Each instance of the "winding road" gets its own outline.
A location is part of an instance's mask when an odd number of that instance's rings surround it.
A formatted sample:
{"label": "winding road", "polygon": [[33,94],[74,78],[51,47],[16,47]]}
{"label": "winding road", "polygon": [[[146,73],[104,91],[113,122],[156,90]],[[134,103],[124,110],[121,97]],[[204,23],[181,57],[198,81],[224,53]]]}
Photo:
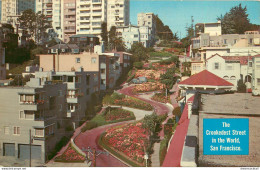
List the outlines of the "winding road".
{"label": "winding road", "polygon": [[[102,149],[98,144],[98,140],[100,135],[106,130],[112,127],[120,125],[127,123],[134,122],[132,121],[124,121],[126,122],[122,122],[103,126],[81,133],[76,137],[74,141],[77,146],[81,149],[89,147],[93,149],[94,148],[98,150],[102,150]],[[158,115],[164,114],[170,112],[170,109],[165,105],[161,103],[156,102],[144,97],[142,96],[144,95],[134,95],[132,92],[133,86],[127,86],[122,89],[117,91],[119,92],[126,95],[137,98],[146,102],[152,105]],[[116,158],[109,154],[108,156],[102,154],[97,157],[96,166],[99,167],[128,167],[125,164]],[[138,111],[143,113],[138,113],[140,118],[140,114],[143,114],[144,117],[147,112]]]}

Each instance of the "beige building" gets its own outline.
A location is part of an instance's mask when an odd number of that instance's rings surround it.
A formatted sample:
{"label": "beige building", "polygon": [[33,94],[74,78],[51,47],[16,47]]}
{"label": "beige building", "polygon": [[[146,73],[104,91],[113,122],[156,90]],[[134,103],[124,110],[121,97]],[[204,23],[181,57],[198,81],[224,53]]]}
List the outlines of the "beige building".
{"label": "beige building", "polygon": [[69,41],[69,37],[76,34],[76,0],[64,0],[63,11],[63,38],[65,43],[68,43]]}
{"label": "beige building", "polygon": [[78,70],[82,67],[84,71],[99,71],[99,55],[94,53],[84,52],[83,53],[77,54],[66,53],[58,55],[56,54],[50,54],[40,55],[40,66],[43,70],[44,71],[73,71]]}
{"label": "beige building", "polygon": [[107,5],[107,27],[109,31],[112,26],[127,26],[129,25],[130,9],[130,5],[129,0],[108,0]]}
{"label": "beige building", "polygon": [[155,17],[153,13],[139,13],[137,17],[138,25],[140,27],[144,26],[148,26],[151,30],[151,39],[153,42],[151,43],[154,43],[156,32],[156,22]]}

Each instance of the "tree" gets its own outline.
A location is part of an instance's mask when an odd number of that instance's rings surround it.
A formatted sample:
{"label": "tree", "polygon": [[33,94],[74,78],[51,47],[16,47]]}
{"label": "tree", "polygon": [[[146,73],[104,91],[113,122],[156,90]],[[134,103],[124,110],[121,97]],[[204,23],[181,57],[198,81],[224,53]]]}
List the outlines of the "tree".
{"label": "tree", "polygon": [[39,44],[40,40],[42,40],[45,34],[47,29],[52,27],[51,22],[47,20],[47,17],[39,12],[36,15],[36,20],[35,22],[36,26],[36,30],[37,30],[35,35],[35,39],[38,44]]}
{"label": "tree", "polygon": [[170,26],[164,25],[164,24],[158,16],[159,15],[155,15],[156,29],[156,34],[160,39],[167,40],[172,40],[173,38],[173,34],[170,28],[168,27]]}
{"label": "tree", "polygon": [[27,30],[28,30],[32,38],[35,34],[36,28],[36,16],[32,9],[28,9],[27,11],[26,9],[18,19],[18,21],[20,24],[20,28]]}
{"label": "tree", "polygon": [[235,34],[233,33],[240,34],[244,34],[245,31],[251,30],[252,26],[248,18],[247,10],[247,6],[243,7],[242,6],[240,3],[239,5],[231,8],[229,12],[227,12],[224,16],[222,15],[218,17],[217,16],[217,20],[220,20],[222,24],[222,33],[225,34]]}
{"label": "tree", "polygon": [[167,89],[173,88],[172,87],[174,83],[175,85],[175,83],[177,79],[175,76],[175,70],[174,68],[170,68],[169,70],[168,68],[165,74],[161,74],[160,78],[160,82],[163,84],[165,84]]}
{"label": "tree", "polygon": [[139,43],[136,43],[132,44],[130,51],[130,53],[132,53],[133,54],[131,58],[133,61],[134,62],[147,60],[148,58],[148,51],[143,45],[140,41]]}
{"label": "tree", "polygon": [[108,38],[107,23],[106,22],[102,22],[101,27],[101,35],[102,41],[104,41],[105,48],[107,49],[108,45]]}
{"label": "tree", "polygon": [[237,86],[237,91],[241,93],[246,93],[246,86],[244,82],[243,84],[243,80],[240,79],[237,84],[238,88]]}
{"label": "tree", "polygon": [[33,9],[28,9],[27,11],[26,9],[18,19],[18,21],[20,24],[20,28],[24,29],[29,31],[31,38],[34,37],[36,42],[39,43],[39,42],[43,37],[47,29],[52,27],[51,24],[51,22],[47,20],[47,17],[39,12],[40,13],[35,14],[32,10]]}

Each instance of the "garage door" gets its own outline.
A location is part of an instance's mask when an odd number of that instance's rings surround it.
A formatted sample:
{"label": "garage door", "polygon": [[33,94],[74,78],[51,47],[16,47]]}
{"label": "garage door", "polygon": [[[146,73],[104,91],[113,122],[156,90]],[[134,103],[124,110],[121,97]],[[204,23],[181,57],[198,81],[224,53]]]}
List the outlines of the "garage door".
{"label": "garage door", "polygon": [[13,143],[3,143],[4,152],[4,156],[15,156],[15,144]]}
{"label": "garage door", "polygon": [[[29,145],[25,145],[19,144],[19,158],[25,160],[25,159],[29,159],[30,157],[30,147]],[[31,158],[34,159],[40,160],[41,158],[41,146],[36,145],[32,145],[31,148],[31,156],[32,154]]]}

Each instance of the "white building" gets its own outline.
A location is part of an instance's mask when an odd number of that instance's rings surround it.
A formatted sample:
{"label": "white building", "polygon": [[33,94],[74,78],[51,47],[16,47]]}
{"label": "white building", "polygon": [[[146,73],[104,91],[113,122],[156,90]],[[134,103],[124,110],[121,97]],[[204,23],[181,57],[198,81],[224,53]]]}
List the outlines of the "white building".
{"label": "white building", "polygon": [[[156,30],[156,22],[155,17],[153,13],[139,13],[138,16],[138,26],[148,26],[151,30],[151,37],[152,35],[151,39],[154,40],[155,40]],[[153,41],[152,43],[154,43]]]}
{"label": "white building", "polygon": [[216,22],[218,23],[205,23],[204,26],[204,33],[207,33],[211,36],[217,36],[222,35],[221,26],[221,21]]}
{"label": "white building", "polygon": [[107,20],[107,14],[106,16],[107,8],[107,0],[80,0],[82,1],[77,1],[76,16],[76,34],[91,34],[99,36],[101,33],[101,23]]}
{"label": "white building", "polygon": [[144,45],[143,46],[147,48],[151,46],[152,43],[151,28],[150,28],[147,26],[136,26],[128,25],[130,26],[121,27],[117,27],[117,34],[121,37],[122,37],[127,49],[130,49],[132,45],[132,44],[140,42]]}
{"label": "white building", "polygon": [[63,1],[61,0],[41,0],[37,0],[36,3],[36,12],[39,12],[45,15],[46,15],[48,21],[51,21],[53,29],[49,29],[48,32],[51,37],[57,37],[62,39],[63,37],[63,29],[62,31],[63,25]]}
{"label": "white building", "polygon": [[130,9],[129,9],[130,7],[129,0],[108,0],[107,5],[107,27],[109,31],[112,26],[125,26],[129,25],[129,21]]}
{"label": "white building", "polygon": [[24,10],[31,9],[34,11],[35,11],[35,0],[2,0],[1,11],[1,21],[5,23],[6,22],[8,22],[8,16],[16,16],[21,14]]}
{"label": "white building", "polygon": [[242,79],[248,86],[248,88],[251,88],[251,84],[252,66],[252,56],[221,56],[217,54],[216,54],[206,60],[206,69],[211,72],[233,84],[234,84],[234,86],[231,90],[236,90],[237,88],[237,84],[238,80]]}
{"label": "white building", "polygon": [[256,55],[258,56],[254,56],[252,60],[252,94],[255,95],[260,95],[260,55]]}

